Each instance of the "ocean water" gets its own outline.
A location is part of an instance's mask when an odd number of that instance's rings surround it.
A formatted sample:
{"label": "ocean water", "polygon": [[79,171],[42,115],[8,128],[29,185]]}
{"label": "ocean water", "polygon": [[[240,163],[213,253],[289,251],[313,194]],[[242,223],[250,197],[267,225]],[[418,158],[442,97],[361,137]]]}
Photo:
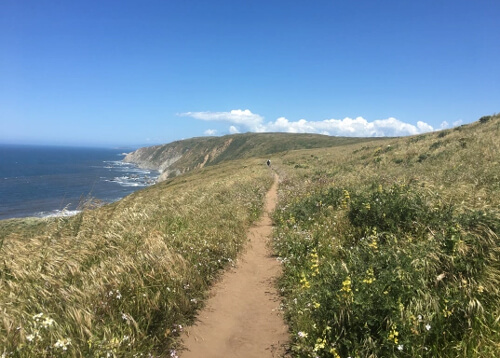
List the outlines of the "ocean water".
{"label": "ocean water", "polygon": [[9,218],[33,216],[39,217],[69,215],[75,214],[79,210],[82,199],[94,198],[107,202],[114,202],[139,189],[152,184],[156,181],[159,173],[155,171],[141,169],[134,165],[122,161],[126,153],[119,149],[78,148],[60,147],[7,145],[0,145],[0,220]]}

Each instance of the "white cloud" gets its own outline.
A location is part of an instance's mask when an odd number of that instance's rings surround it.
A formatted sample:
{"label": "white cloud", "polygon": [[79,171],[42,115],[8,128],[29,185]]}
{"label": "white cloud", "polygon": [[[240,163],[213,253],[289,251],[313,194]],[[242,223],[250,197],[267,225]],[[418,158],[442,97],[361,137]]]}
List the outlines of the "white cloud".
{"label": "white cloud", "polygon": [[232,123],[246,126],[250,128],[255,128],[259,126],[263,121],[263,117],[257,114],[253,114],[250,110],[246,109],[244,110],[238,109],[236,110],[232,110],[229,112],[189,112],[178,114],[181,116],[185,116],[190,117],[201,120],[210,121],[224,121]]}
{"label": "white cloud", "polygon": [[454,122],[453,121],[453,126],[456,127],[462,125],[463,121],[461,120],[462,119],[458,120]]}
{"label": "white cloud", "polygon": [[[252,113],[249,109],[243,110],[238,109],[227,112],[188,112],[180,114],[180,116],[188,116],[197,119],[208,121],[224,121],[232,123],[245,128],[252,132],[277,132],[300,133],[318,133],[337,136],[376,137],[387,136],[400,136],[413,135],[427,132],[434,131],[434,128],[425,122],[418,121],[416,126],[408,123],[403,122],[395,118],[379,119],[370,122],[362,117],[338,119],[327,119],[320,121],[309,121],[302,119],[295,121],[291,121],[284,117],[277,118],[274,122],[272,121],[265,123],[262,116]],[[229,129],[230,133],[239,133],[240,129],[232,125]]]}
{"label": "white cloud", "polygon": [[303,119],[295,122],[290,122],[287,118],[281,117],[274,122],[270,122],[262,126],[261,131],[274,131],[296,133],[317,133],[340,136],[378,137],[379,136],[399,136],[412,135],[430,131],[434,131],[432,127],[426,123],[418,121],[417,126],[402,122],[394,118],[383,119],[370,122],[361,117],[353,118],[348,117],[340,120],[336,119],[328,119],[321,121],[307,121]]}
{"label": "white cloud", "polygon": [[217,131],[218,130],[212,129],[208,129],[203,133],[208,136],[212,136],[216,135]]}
{"label": "white cloud", "polygon": [[434,131],[434,128],[428,124],[424,122],[420,121],[418,121],[417,124],[418,130],[419,128],[419,133],[429,132]]}
{"label": "white cloud", "polygon": [[229,131],[231,134],[235,134],[240,133],[240,132],[237,127],[233,126],[231,126],[229,127]]}
{"label": "white cloud", "polygon": [[449,123],[447,121],[443,121],[440,126],[441,129],[445,129],[449,127]]}

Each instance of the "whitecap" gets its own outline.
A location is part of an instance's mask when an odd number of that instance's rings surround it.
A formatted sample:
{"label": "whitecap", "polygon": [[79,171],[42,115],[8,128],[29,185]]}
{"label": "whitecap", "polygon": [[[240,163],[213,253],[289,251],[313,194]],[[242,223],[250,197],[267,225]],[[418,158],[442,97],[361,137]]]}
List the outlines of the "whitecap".
{"label": "whitecap", "polygon": [[76,215],[82,211],[80,210],[68,210],[64,209],[62,210],[55,210],[49,213],[45,212],[40,212],[37,216],[44,218],[64,217],[68,217]]}

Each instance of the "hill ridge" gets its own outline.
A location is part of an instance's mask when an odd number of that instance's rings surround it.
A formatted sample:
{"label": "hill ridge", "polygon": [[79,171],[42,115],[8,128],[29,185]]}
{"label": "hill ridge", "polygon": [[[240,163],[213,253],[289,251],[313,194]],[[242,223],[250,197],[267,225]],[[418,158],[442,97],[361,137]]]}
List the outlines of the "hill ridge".
{"label": "hill ridge", "polygon": [[264,157],[283,152],[294,150],[333,147],[363,142],[375,141],[388,138],[372,137],[363,138],[359,137],[335,137],[318,134],[298,133],[245,133],[214,137],[197,137],[149,147],[142,147],[124,157],[125,162],[133,163],[143,168],[160,170],[160,181],[197,169],[212,165],[218,164],[224,161],[257,157]]}

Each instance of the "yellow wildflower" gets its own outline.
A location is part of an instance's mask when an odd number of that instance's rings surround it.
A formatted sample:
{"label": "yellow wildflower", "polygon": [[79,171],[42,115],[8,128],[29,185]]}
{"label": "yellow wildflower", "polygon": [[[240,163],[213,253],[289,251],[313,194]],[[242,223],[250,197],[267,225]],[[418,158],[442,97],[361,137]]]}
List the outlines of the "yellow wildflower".
{"label": "yellow wildflower", "polygon": [[373,268],[369,268],[366,272],[367,276],[368,277],[364,279],[363,282],[367,284],[372,284],[375,280],[376,282],[376,277],[375,279]]}
{"label": "yellow wildflower", "polygon": [[336,350],[337,349],[333,348],[330,351],[330,352],[334,358],[340,358],[340,356]]}
{"label": "yellow wildflower", "polygon": [[398,340],[399,332],[397,330],[397,326],[395,325],[393,325],[391,331],[389,332],[388,339],[389,341],[393,341],[396,344],[398,344]]}
{"label": "yellow wildflower", "polygon": [[310,284],[306,277],[304,273],[302,273],[302,277],[300,281],[301,285],[302,283],[302,288],[305,289],[306,289],[310,288]]}

